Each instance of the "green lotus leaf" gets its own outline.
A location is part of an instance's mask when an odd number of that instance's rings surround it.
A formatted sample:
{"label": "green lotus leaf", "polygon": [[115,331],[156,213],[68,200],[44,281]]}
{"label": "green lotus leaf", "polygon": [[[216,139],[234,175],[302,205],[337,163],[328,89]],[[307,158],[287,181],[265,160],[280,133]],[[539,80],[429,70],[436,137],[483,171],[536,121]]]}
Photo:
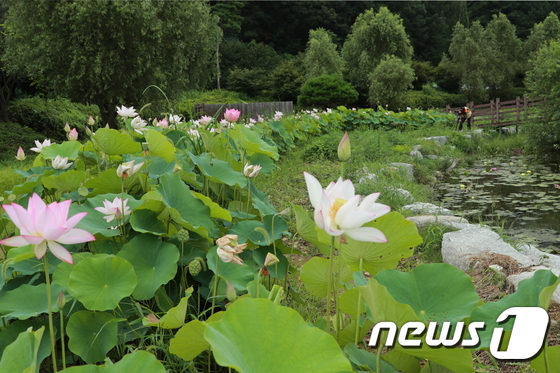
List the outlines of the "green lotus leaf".
{"label": "green lotus leaf", "polygon": [[121,257],[125,259],[133,266],[137,281],[137,285],[132,294],[134,298],[141,300],[146,300],[152,298],[158,288],[171,280],[175,275],[177,271],[177,264],[180,254],[178,249],[175,245],[161,241],[158,237],[150,234],[142,234],[133,238],[133,239],[123,246],[117,257]]}
{"label": "green lotus leaf", "polygon": [[141,144],[134,141],[130,135],[126,133],[122,133],[114,129],[100,128],[95,133],[93,140],[102,152],[109,155],[120,155],[130,153],[136,153],[142,150]]}
{"label": "green lotus leaf", "polygon": [[342,353],[332,336],[310,325],[293,309],[277,305],[266,299],[241,298],[230,306],[220,321],[208,323],[203,337],[210,343],[217,362],[222,366],[231,367],[243,373],[308,372],[345,372],[352,371],[351,365]]}
{"label": "green lotus leaf", "polygon": [[164,135],[157,131],[152,129],[149,129],[143,133],[148,143],[150,154],[160,157],[167,162],[172,162],[175,158],[175,148],[171,141]]}
{"label": "green lotus leaf", "polygon": [[39,351],[45,328],[41,327],[35,332],[29,331],[25,331],[19,334],[16,340],[5,348],[0,361],[0,372],[12,372],[33,373],[38,371],[42,360],[39,356]]}
{"label": "green lotus leaf", "polygon": [[387,270],[377,274],[376,279],[380,285],[385,286],[395,301],[410,305],[420,320],[424,322],[435,321],[439,322],[446,321],[457,322],[469,317],[472,311],[477,305],[480,299],[469,276],[455,267],[444,263],[426,264],[418,266],[410,272],[403,272],[396,270]]}
{"label": "green lotus leaf", "polygon": [[[46,292],[46,284],[43,283],[38,285],[33,285],[23,284],[12,290],[8,290],[0,296],[0,313],[3,317],[10,318],[15,318],[23,320],[39,316],[40,314],[48,312],[48,306]],[[56,302],[59,292],[63,290],[61,286],[52,284],[51,289],[52,312],[57,312],[58,308]]]}
{"label": "green lotus leaf", "polygon": [[150,163],[148,171],[148,176],[153,179],[157,179],[166,173],[173,172],[175,168],[175,163],[173,160],[169,162],[158,156],[150,154]]}
{"label": "green lotus leaf", "polygon": [[553,292],[557,288],[560,283],[560,279],[549,270],[537,270],[532,278],[521,281],[516,292],[512,294],[508,295],[496,302],[489,302],[475,309],[472,313],[470,322],[480,321],[485,322],[486,328],[478,332],[481,348],[489,347],[493,330],[497,327],[503,328],[504,331],[511,331],[515,321],[510,319],[507,323],[497,323],[496,319],[504,310],[514,307],[540,307],[546,309],[549,307]]}
{"label": "green lotus leaf", "polygon": [[87,176],[86,172],[82,171],[71,170],[58,175],[53,175],[41,178],[43,185],[47,188],[53,188],[63,192],[66,191],[72,191],[79,188],[85,180]]}
{"label": "green lotus leaf", "polygon": [[275,160],[278,160],[279,156],[277,147],[269,144],[262,139],[260,137],[258,133],[241,125],[236,125],[233,129],[229,130],[228,135],[231,138],[237,141],[249,156],[255,153],[259,153],[267,155]]}
{"label": "green lotus leaf", "polygon": [[[330,269],[330,259],[328,259],[317,257],[313,257],[302,266],[300,277],[301,281],[303,282],[306,289],[312,294],[319,297],[327,297],[328,278],[331,274]],[[340,263],[340,258],[335,258],[333,267],[337,273],[340,267],[340,272],[337,277],[340,282],[349,282],[352,278],[352,273],[348,267],[343,263]]]}
{"label": "green lotus leaf", "polygon": [[138,209],[132,212],[130,216],[130,223],[133,229],[138,232],[143,233],[149,233],[160,236],[168,233],[164,222],[158,219],[158,213],[153,210],[149,209],[141,208],[143,209]]}
{"label": "green lotus leaf", "polygon": [[78,158],[79,152],[83,145],[78,141],[66,141],[60,144],[53,144],[42,149],[41,154],[45,159],[54,159],[58,155],[61,157],[66,157],[70,160],[74,160]]}
{"label": "green lotus leaf", "polygon": [[[170,341],[169,350],[172,353],[180,357],[186,361],[191,361],[206,349],[210,348],[210,345],[204,337],[204,333],[207,324],[198,320],[192,320],[181,328]],[[208,318],[207,322],[220,321],[225,312],[221,311],[214,314]]]}
{"label": "green lotus leaf", "polygon": [[79,356],[85,361],[90,364],[99,362],[104,360],[107,352],[113,348],[117,342],[117,324],[113,315],[105,312],[95,312],[84,310],[72,314],[69,319],[66,330],[69,338],[68,347],[71,351]]}
{"label": "green lotus leaf", "polygon": [[[350,361],[354,364],[356,368],[360,370],[367,369],[373,372],[377,369],[376,366],[376,354],[369,352],[359,348],[353,344],[349,344],[344,347],[344,352]],[[386,361],[382,359],[381,362],[381,366],[382,372],[387,373],[399,373],[391,364]]]}
{"label": "green lotus leaf", "polygon": [[355,271],[359,270],[360,260],[363,266],[362,270],[368,272],[373,275],[382,270],[395,268],[400,260],[409,257],[413,254],[413,248],[423,242],[414,223],[405,219],[400,213],[392,212],[364,225],[366,227],[373,227],[382,231],[385,235],[387,239],[388,243],[380,243],[357,241],[347,237],[347,244],[342,244],[340,249],[343,258],[348,265]]}
{"label": "green lotus leaf", "polygon": [[247,185],[247,178],[241,173],[236,171],[231,167],[230,163],[214,158],[207,154],[197,156],[189,152],[188,154],[193,162],[193,163],[197,165],[201,172],[211,181],[222,184],[226,184],[230,186],[236,185],[243,188]]}
{"label": "green lotus leaf", "polygon": [[142,321],[144,325],[153,326],[157,326],[166,329],[174,329],[182,327],[185,323],[185,320],[187,312],[188,300],[192,293],[192,288],[187,289],[187,296],[182,298],[177,306],[170,308],[162,318],[158,321],[154,322],[146,318]]}
{"label": "green lotus leaf", "polygon": [[539,373],[548,373],[552,371],[550,367],[560,367],[560,346],[545,346],[546,352],[543,350],[535,357],[531,361],[530,366]]}
{"label": "green lotus leaf", "polygon": [[216,218],[231,222],[232,218],[231,214],[228,210],[224,209],[210,198],[202,194],[197,192],[191,191],[191,194],[196,198],[200,200],[207,206],[210,208],[210,215],[212,218]]}
{"label": "green lotus leaf", "polygon": [[195,228],[203,227],[210,232],[216,228],[210,217],[210,208],[200,200],[191,195],[189,187],[179,179],[179,174],[164,174],[160,179],[160,184],[156,188],[157,192],[161,195],[162,200],[167,207],[174,209],[178,212],[182,220],[191,224]]}
{"label": "green lotus leaf", "polygon": [[60,373],[114,373],[131,372],[154,373],[164,373],[166,372],[165,368],[159,360],[152,354],[145,351],[138,350],[124,356],[121,361],[111,365],[103,366],[92,365],[74,366],[61,371]]}
{"label": "green lotus leaf", "polygon": [[75,293],[79,301],[82,302],[87,309],[101,311],[110,310],[115,309],[121,299],[132,294],[137,285],[137,280],[133,266],[126,260],[122,258],[113,256],[96,256],[85,258],[80,262],[74,266],[69,279],[69,289]]}
{"label": "green lotus leaf", "polygon": [[330,251],[331,237],[323,230],[319,229],[314,221],[309,218],[308,212],[301,207],[302,206],[292,204],[296,219],[296,226],[297,234],[317,247],[322,254],[326,256],[330,255]]}
{"label": "green lotus leaf", "polygon": [[211,248],[207,255],[207,261],[209,269],[216,273],[227,282],[230,281],[237,290],[245,291],[248,283],[254,278],[254,274],[248,265],[241,265],[233,263],[225,263],[219,258],[216,252],[216,248]]}
{"label": "green lotus leaf", "polygon": [[53,273],[52,279],[52,283],[59,285],[64,288],[65,288],[69,295],[70,295],[74,298],[77,298],[77,296],[72,290],[69,286],[69,281],[70,275],[75,265],[82,261],[85,257],[91,257],[93,254],[89,252],[81,252],[72,255],[73,259],[73,264],[62,262],[58,265]]}
{"label": "green lotus leaf", "polygon": [[[414,310],[410,305],[397,302],[391,295],[386,287],[382,285],[374,278],[369,279],[365,285],[362,285],[365,281],[362,274],[356,274],[359,276],[354,280],[360,284],[359,288],[368,306],[369,311],[368,315],[376,322],[389,321],[395,323],[400,331],[403,324],[413,321],[420,321]],[[398,344],[397,338],[393,350],[423,359],[427,359],[451,369],[457,373],[470,373],[474,372],[472,358],[470,351],[466,349],[448,348],[432,348],[423,343],[421,347],[411,348],[404,348]]]}

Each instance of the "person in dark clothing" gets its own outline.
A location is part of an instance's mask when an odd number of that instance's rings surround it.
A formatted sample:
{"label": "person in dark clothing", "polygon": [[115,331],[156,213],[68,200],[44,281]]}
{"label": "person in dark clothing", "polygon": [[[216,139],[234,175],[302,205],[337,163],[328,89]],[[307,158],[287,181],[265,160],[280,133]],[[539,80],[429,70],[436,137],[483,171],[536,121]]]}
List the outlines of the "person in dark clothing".
{"label": "person in dark clothing", "polygon": [[460,109],[456,111],[455,112],[457,116],[458,128],[459,131],[462,131],[463,125],[463,123],[467,122],[467,128],[470,130],[472,126],[472,119],[473,121],[472,111],[466,106],[465,106]]}

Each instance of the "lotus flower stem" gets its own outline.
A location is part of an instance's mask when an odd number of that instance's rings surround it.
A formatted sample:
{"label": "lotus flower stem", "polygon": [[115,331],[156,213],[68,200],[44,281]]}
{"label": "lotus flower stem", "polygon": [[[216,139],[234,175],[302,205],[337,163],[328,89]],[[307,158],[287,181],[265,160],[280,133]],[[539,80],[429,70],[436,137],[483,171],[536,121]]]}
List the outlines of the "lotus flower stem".
{"label": "lotus flower stem", "polygon": [[331,299],[332,285],[332,280],[334,268],[334,252],[335,236],[331,236],[331,240],[329,260],[329,270],[327,274],[327,294],[326,298],[327,304],[327,323],[329,331],[331,326]]}
{"label": "lotus flower stem", "polygon": [[[358,295],[357,311],[356,316],[356,329],[355,333],[354,344],[357,345],[358,343],[360,327],[360,323],[359,321],[361,313],[361,302],[362,300],[361,293],[359,290]],[[359,263],[359,272],[363,274],[363,258],[360,258]]]}
{"label": "lotus flower stem", "polygon": [[64,325],[63,310],[62,307],[59,311],[60,323],[61,344],[62,363],[63,369],[63,370],[66,369],[66,362],[65,349],[64,330]]}
{"label": "lotus flower stem", "polygon": [[53,371],[56,373],[58,371],[57,367],[56,350],[56,340],[54,332],[54,326],[52,312],[52,308],[51,287],[49,269],[48,259],[48,255],[43,255],[43,263],[45,274],[46,281],[47,301],[48,316],[50,337],[51,345],[51,354],[53,367]]}
{"label": "lotus flower stem", "polygon": [[[379,346],[377,350],[376,363],[376,372],[381,372],[381,357],[382,351],[384,347],[384,344],[382,340],[380,340],[380,342]],[[429,371],[432,372],[431,365]],[[428,360],[427,364],[430,364],[430,361]]]}

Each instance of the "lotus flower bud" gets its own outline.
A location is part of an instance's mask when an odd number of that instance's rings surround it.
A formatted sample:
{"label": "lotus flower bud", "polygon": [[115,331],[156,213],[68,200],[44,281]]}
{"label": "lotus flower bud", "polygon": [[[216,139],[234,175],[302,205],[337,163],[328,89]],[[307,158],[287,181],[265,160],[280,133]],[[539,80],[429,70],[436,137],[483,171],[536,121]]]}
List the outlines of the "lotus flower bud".
{"label": "lotus flower bud", "polygon": [[264,265],[266,267],[279,263],[280,261],[275,255],[269,252],[266,256],[265,258]]}
{"label": "lotus flower bud", "polygon": [[15,157],[17,160],[22,161],[26,158],[24,151],[21,146],[18,149],[17,153]]}
{"label": "lotus flower bud", "polygon": [[66,303],[66,298],[65,300],[64,292],[62,291],[60,291],[58,295],[57,302],[57,307],[61,310],[63,309]]}
{"label": "lotus flower bud", "polygon": [[346,132],[339,144],[338,147],[338,157],[340,161],[348,161],[351,155],[351,149],[349,137],[347,132]]}
{"label": "lotus flower bud", "polygon": [[95,121],[93,117],[91,116],[89,116],[88,123],[88,125],[93,126],[95,123]]}
{"label": "lotus flower bud", "polygon": [[237,297],[236,291],[231,281],[227,281],[226,295],[228,300],[231,302],[235,301]]}

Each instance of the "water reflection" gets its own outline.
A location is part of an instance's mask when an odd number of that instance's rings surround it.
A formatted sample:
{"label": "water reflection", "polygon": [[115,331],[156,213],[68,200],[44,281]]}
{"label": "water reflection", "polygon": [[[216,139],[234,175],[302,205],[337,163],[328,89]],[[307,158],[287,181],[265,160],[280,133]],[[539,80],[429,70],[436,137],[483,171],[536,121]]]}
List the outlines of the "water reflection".
{"label": "water reflection", "polygon": [[528,156],[512,156],[482,159],[470,168],[459,170],[457,174],[448,178],[437,186],[438,198],[445,207],[465,216],[472,222],[479,222],[504,228],[506,233],[517,239],[516,241],[533,244],[541,249],[560,252],[560,172],[557,164],[544,164],[534,157]]}

